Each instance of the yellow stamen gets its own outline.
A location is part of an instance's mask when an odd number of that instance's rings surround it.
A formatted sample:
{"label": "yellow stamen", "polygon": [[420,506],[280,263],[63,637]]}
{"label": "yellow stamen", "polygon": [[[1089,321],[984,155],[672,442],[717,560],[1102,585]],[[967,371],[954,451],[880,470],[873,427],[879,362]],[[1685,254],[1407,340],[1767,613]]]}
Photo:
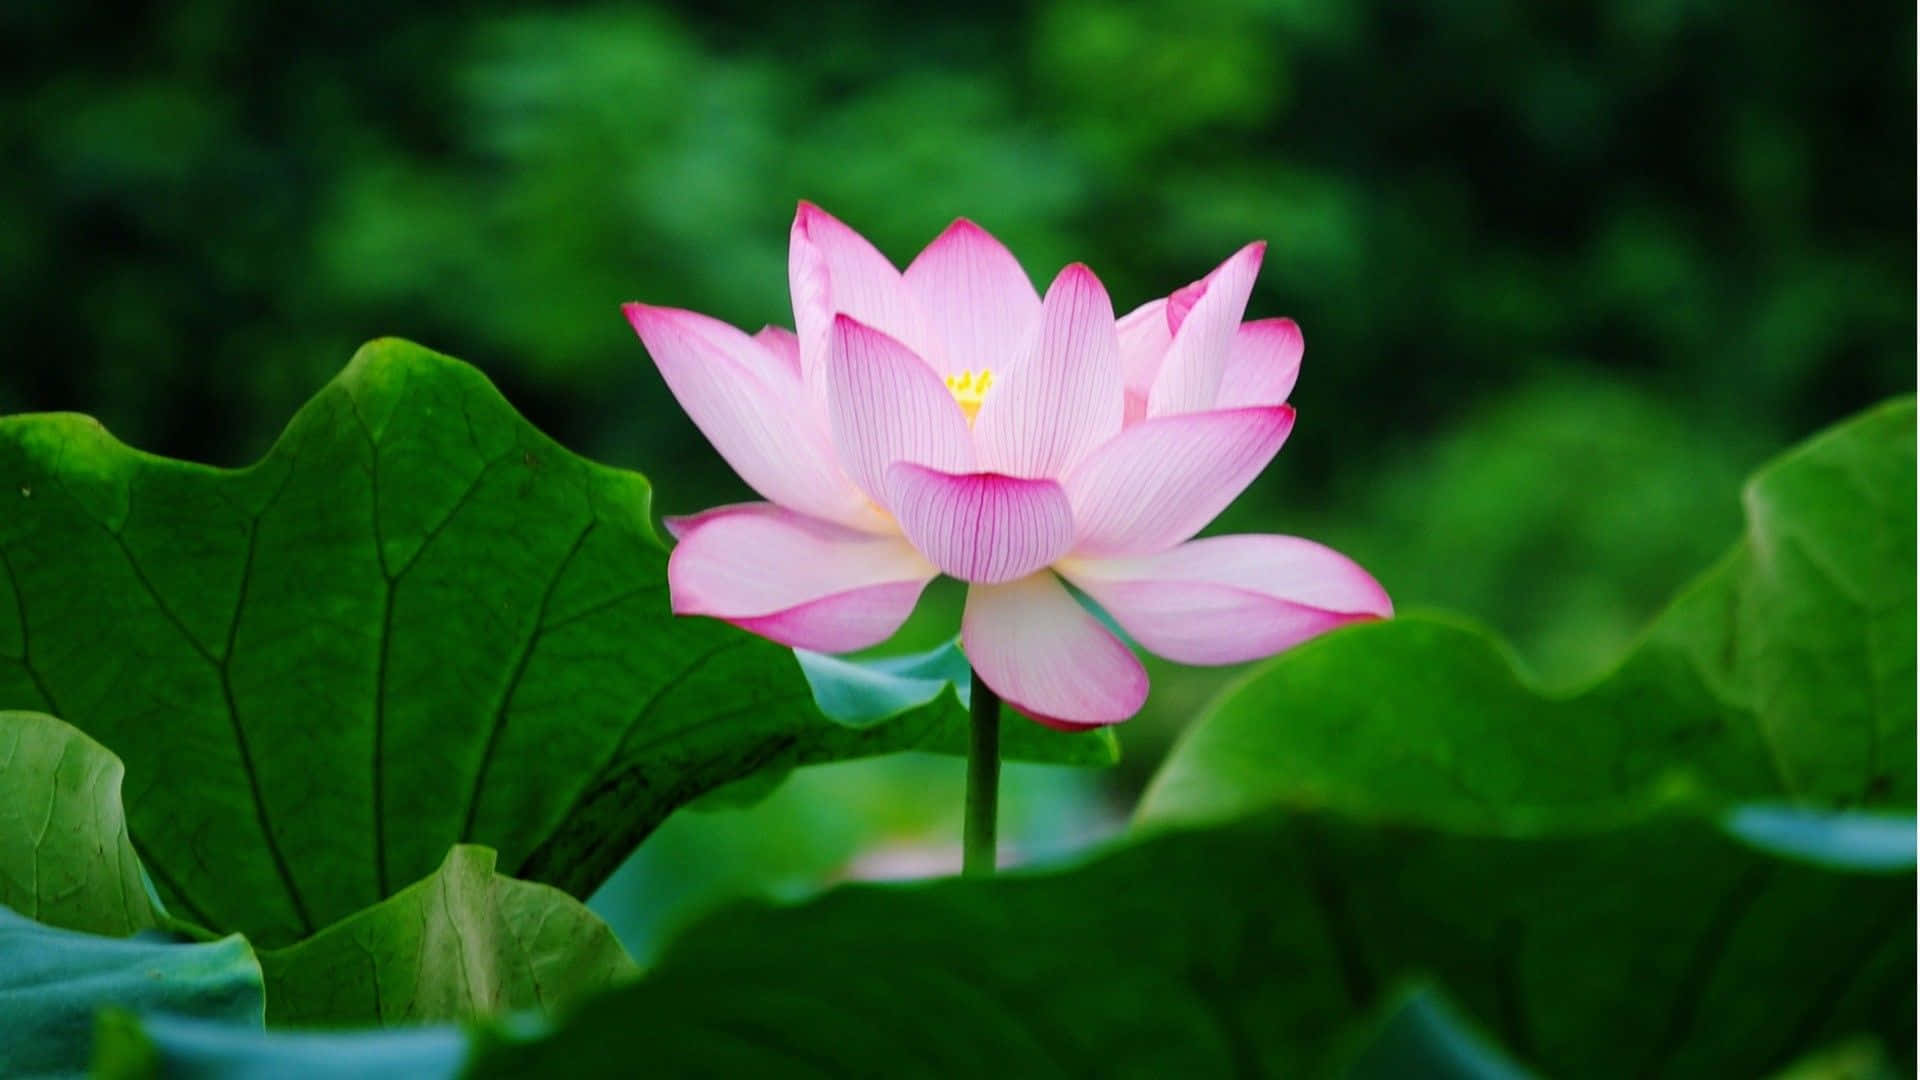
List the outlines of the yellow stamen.
{"label": "yellow stamen", "polygon": [[973,422],[987,393],[992,387],[994,377],[991,369],[983,369],[977,373],[969,369],[945,376],[945,383],[962,410],[969,424]]}

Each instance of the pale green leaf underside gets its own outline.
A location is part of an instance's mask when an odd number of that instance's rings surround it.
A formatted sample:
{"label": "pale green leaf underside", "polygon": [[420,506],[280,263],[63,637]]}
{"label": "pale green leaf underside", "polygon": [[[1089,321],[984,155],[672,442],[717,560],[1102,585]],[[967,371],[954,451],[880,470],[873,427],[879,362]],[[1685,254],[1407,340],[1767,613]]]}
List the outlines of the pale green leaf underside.
{"label": "pale green leaf underside", "polygon": [[1518,671],[1509,652],[1483,631],[1448,621],[1413,616],[1342,631],[1268,662],[1228,693],[1187,733],[1143,801],[1140,818],[1148,822],[1226,819],[1270,805],[1337,809],[1366,816],[1469,827],[1527,828],[1566,818],[1610,819],[1667,799],[1722,806],[1751,801],[1834,807],[1911,809],[1915,798],[1915,412],[1911,400],[1887,404],[1809,441],[1758,473],[1745,490],[1748,527],[1744,540],[1661,615],[1617,672],[1571,696],[1543,692]]}
{"label": "pale green leaf underside", "polygon": [[125,936],[160,925],[127,833],[121,798],[122,764],[114,755],[81,732],[55,718],[36,713],[0,712],[0,902],[33,920],[51,926],[106,936]]}
{"label": "pale green leaf underside", "polygon": [[[673,809],[708,789],[763,769],[913,748],[963,748],[965,717],[945,700],[865,731],[823,720],[791,652],[717,622],[672,618],[645,478],[579,459],[528,426],[476,370],[402,341],[370,344],[299,413],[265,460],[236,472],[157,458],[128,449],[84,416],[34,415],[0,419],[0,707],[52,711],[112,749],[127,764],[126,801],[131,833],[170,908],[211,928],[244,930],[263,946],[286,945],[431,873],[452,844],[476,841],[498,850],[502,871],[586,895]],[[1090,742],[1036,737],[1037,756],[1086,759]]]}
{"label": "pale green leaf underside", "polygon": [[551,887],[512,879],[494,872],[495,854],[482,846],[458,846],[433,875],[295,945],[260,955],[268,986],[268,1020],[277,1027],[351,1023],[388,1025],[495,1015],[517,1010],[561,1010],[638,970],[604,923],[577,901]]}

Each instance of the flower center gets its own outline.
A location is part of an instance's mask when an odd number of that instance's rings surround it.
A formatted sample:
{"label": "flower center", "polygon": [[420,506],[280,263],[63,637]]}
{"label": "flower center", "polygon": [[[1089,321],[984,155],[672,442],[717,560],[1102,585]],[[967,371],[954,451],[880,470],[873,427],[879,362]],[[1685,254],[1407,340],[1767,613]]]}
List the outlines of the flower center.
{"label": "flower center", "polygon": [[991,369],[983,369],[976,373],[970,369],[947,375],[944,382],[962,410],[969,424],[973,422],[987,393],[992,387],[994,377]]}

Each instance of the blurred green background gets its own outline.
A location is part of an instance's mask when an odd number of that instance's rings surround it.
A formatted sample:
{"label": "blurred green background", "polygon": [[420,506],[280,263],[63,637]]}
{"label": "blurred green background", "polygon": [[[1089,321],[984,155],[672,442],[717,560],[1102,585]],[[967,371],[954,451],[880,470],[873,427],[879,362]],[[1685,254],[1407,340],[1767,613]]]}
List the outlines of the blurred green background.
{"label": "blurred green background", "polygon": [[[85,410],[135,446],[227,465],[253,460],[295,409],[368,337],[403,335],[478,364],[534,422],[580,452],[649,474],[661,511],[685,512],[746,495],[675,406],[617,309],[628,298],[694,308],[746,327],[789,323],[784,248],[795,200],[811,198],[864,232],[902,265],[953,216],[971,216],[1005,240],[1041,284],[1070,259],[1094,265],[1122,310],[1193,279],[1249,238],[1271,242],[1249,317],[1293,315],[1308,338],[1296,433],[1276,463],[1215,529],[1295,532],[1328,541],[1371,567],[1403,608],[1449,607],[1496,626],[1545,680],[1565,684],[1600,672],[1674,590],[1736,535],[1739,478],[1779,448],[1914,382],[1914,7],[1905,3],[1749,5],[1725,0],[1376,0],[1349,4],[1300,0],[1048,0],[927,10],[839,2],[430,7],[190,0],[133,6],[109,19],[83,5],[0,4],[0,333],[0,410]],[[758,809],[677,818],[610,887],[601,905],[635,944],[719,895],[808,889],[839,875],[936,865],[955,839],[959,763],[908,760],[805,774]],[[1122,733],[1129,760],[1106,778],[1027,769],[1012,774],[1013,832],[1028,855],[1068,850],[1112,826],[1181,725],[1234,673],[1154,666],[1154,700]],[[951,626],[955,589],[936,589],[901,645],[926,644]]]}

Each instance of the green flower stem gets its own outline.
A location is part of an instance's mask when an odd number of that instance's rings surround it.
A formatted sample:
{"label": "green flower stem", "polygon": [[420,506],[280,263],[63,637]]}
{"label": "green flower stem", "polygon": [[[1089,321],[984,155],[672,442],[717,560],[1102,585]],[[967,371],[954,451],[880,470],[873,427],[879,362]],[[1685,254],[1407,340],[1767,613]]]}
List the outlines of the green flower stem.
{"label": "green flower stem", "polygon": [[971,734],[969,746],[965,816],[963,873],[967,876],[990,876],[995,872],[1000,758],[999,744],[1001,703],[998,695],[974,672],[972,676],[971,703]]}

